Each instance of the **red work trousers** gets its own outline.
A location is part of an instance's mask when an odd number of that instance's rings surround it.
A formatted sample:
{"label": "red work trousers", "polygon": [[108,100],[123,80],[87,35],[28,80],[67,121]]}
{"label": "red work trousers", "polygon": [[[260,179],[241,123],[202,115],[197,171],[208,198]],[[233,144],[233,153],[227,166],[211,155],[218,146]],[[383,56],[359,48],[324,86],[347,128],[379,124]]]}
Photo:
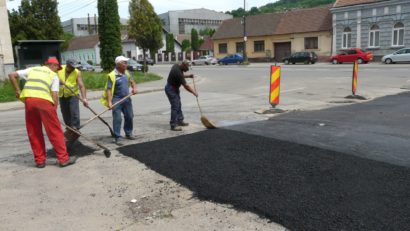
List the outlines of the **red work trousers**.
{"label": "red work trousers", "polygon": [[57,114],[56,109],[52,103],[47,100],[42,99],[38,98],[25,98],[25,110],[26,126],[29,139],[34,156],[36,164],[41,164],[45,163],[46,159],[46,150],[43,132],[42,125],[44,125],[45,130],[50,141],[55,151],[58,160],[60,164],[64,163],[69,160],[69,156],[67,152],[64,135]]}

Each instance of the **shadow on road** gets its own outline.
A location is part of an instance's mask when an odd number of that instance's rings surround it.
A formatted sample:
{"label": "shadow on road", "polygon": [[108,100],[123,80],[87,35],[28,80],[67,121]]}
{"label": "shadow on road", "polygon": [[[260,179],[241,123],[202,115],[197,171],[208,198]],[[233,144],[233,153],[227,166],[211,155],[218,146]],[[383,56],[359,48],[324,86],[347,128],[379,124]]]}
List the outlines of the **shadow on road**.
{"label": "shadow on road", "polygon": [[179,183],[193,191],[199,199],[231,204],[238,210],[251,211],[295,231],[344,230],[407,230],[410,225],[410,168],[403,167],[318,148],[235,131],[219,129],[201,132],[194,134],[122,147],[118,150],[124,154],[146,164],[151,169]]}

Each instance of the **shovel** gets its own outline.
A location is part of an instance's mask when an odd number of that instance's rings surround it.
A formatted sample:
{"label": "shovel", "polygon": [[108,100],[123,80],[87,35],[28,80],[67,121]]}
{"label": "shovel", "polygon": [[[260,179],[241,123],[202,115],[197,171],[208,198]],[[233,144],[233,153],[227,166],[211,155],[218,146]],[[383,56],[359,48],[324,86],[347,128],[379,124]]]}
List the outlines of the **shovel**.
{"label": "shovel", "polygon": [[78,136],[77,139],[80,135],[82,137],[86,140],[90,142],[103,149],[104,150],[104,154],[106,158],[109,158],[111,154],[111,152],[108,148],[96,141],[91,139],[84,135],[79,131],[75,129],[70,127],[71,126],[63,125],[70,131]]}
{"label": "shovel", "polygon": [[[216,127],[212,122],[208,120],[208,118],[203,115],[202,110],[199,103],[198,96],[196,96],[196,99],[197,103],[200,113],[201,117],[200,119],[203,125],[208,129],[215,129]],[[195,83],[195,79],[193,78],[192,77],[193,81],[193,85],[196,92],[197,92],[196,86]]]}
{"label": "shovel", "polygon": [[[114,131],[113,130],[109,124],[102,118],[99,115],[98,117],[102,123],[103,122],[109,129],[112,137],[115,137]],[[84,103],[83,99],[74,92],[73,89],[63,83],[62,84],[63,86],[70,90],[71,93],[75,95],[75,97],[76,97],[83,103]],[[85,107],[88,108],[94,115],[98,115],[97,114],[91,107],[87,106]]]}

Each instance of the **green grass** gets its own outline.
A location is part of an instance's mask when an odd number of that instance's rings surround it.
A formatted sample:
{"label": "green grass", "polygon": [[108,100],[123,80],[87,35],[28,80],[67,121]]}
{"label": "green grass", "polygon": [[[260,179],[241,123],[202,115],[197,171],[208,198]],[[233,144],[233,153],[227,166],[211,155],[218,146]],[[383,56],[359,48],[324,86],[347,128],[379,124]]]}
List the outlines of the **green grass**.
{"label": "green grass", "polygon": [[[84,72],[82,73],[83,80],[87,90],[99,90],[104,88],[106,79],[107,73]],[[14,90],[10,82],[8,80],[0,82],[0,102],[7,102],[16,100]],[[133,78],[137,84],[140,83],[158,80],[163,78],[155,74],[151,73],[144,74],[140,72],[131,73]]]}

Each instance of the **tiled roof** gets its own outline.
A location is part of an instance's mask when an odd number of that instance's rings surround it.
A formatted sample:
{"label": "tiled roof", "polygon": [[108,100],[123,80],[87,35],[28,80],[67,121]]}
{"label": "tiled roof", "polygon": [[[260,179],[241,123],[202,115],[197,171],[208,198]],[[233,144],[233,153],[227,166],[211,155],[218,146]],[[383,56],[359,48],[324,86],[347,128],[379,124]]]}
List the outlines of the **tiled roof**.
{"label": "tiled roof", "polygon": [[279,24],[276,29],[275,34],[280,34],[303,33],[309,32],[330,31],[332,28],[332,16],[330,11],[331,5],[326,5],[326,6],[304,9],[299,9],[285,12]]}
{"label": "tiled roof", "polygon": [[385,0],[336,0],[333,7],[341,7],[354,5],[365,4],[377,2],[383,1]]}
{"label": "tiled roof", "polygon": [[[300,33],[312,32],[329,31],[332,29],[332,18],[330,10],[331,5],[312,8],[291,10],[283,13],[276,13],[264,14],[246,17],[246,36],[252,36],[277,35],[283,34]],[[242,18],[234,18],[236,19],[225,20],[213,37],[213,39],[217,39],[236,38],[243,37],[243,26],[241,23]]]}
{"label": "tiled roof", "polygon": [[[276,26],[280,21],[282,13],[272,13],[268,14],[264,14],[253,16],[246,17],[246,36],[256,36],[271,35],[275,33]],[[242,18],[235,18],[233,19],[225,20],[216,32],[213,37],[213,39],[236,38],[243,37],[244,33],[243,29]]]}
{"label": "tiled roof", "polygon": [[67,51],[83,49],[88,49],[93,48],[98,44],[99,40],[99,39],[98,35],[90,35],[92,36],[77,37],[72,39],[69,44]]}
{"label": "tiled roof", "polygon": [[206,37],[205,36],[204,41],[199,48],[199,50],[204,51],[205,51],[213,50],[213,42],[212,38],[208,37]]}

